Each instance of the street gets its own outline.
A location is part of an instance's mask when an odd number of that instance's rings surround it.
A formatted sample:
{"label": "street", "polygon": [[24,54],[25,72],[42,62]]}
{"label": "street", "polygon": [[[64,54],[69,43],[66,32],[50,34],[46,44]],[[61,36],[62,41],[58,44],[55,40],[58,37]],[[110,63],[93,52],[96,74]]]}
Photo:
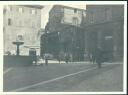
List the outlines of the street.
{"label": "street", "polygon": [[48,64],[48,66],[42,65],[44,66],[23,66],[17,67],[19,66],[11,67],[4,67],[4,92],[75,92],[102,91],[123,91],[123,64],[102,64],[102,68],[100,69],[98,69],[96,64],[75,64],[71,63],[69,64]]}

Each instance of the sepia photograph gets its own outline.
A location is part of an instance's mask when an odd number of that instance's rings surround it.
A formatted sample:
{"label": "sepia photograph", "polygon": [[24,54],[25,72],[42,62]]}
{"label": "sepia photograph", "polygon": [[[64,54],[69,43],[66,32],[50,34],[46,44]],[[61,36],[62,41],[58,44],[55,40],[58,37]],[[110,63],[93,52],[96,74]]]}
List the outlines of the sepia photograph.
{"label": "sepia photograph", "polygon": [[[126,33],[126,11],[126,2],[120,3],[103,3],[103,4],[99,2],[95,3],[88,3],[84,2],[80,3],[72,3],[68,4],[60,2],[52,3],[47,2],[47,4],[39,3],[21,3],[16,4],[12,3],[3,4],[3,56],[3,92],[43,92],[48,92],[52,93],[59,92],[70,93],[81,92],[124,92],[126,83],[124,77],[125,79],[126,61],[125,43]],[[43,95],[49,95],[48,93]]]}

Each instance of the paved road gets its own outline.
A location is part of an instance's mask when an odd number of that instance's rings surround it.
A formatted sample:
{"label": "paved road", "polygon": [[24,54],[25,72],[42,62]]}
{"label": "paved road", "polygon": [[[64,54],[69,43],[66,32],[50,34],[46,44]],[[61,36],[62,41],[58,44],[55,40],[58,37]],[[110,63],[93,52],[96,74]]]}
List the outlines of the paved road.
{"label": "paved road", "polygon": [[95,64],[50,64],[47,66],[39,66],[19,67],[11,67],[4,69],[6,73],[4,73],[4,91],[6,92],[10,91],[31,92],[61,92],[72,92],[77,91],[75,92],[84,91],[84,92],[91,91],[122,91],[123,87],[123,68],[122,64],[115,64],[103,65],[103,68],[99,69],[97,67]]}

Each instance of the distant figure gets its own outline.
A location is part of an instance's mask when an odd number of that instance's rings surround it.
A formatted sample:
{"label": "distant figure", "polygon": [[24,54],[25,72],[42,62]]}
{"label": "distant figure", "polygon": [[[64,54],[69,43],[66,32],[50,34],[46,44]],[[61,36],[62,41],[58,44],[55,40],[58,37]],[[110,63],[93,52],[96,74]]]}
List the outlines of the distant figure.
{"label": "distant figure", "polygon": [[97,65],[98,63],[98,68],[101,68],[101,64],[104,60],[103,54],[104,54],[103,50],[99,47],[96,49],[96,53],[95,58]]}
{"label": "distant figure", "polygon": [[61,61],[61,56],[62,55],[58,54],[57,59],[59,61],[59,65]]}
{"label": "distant figure", "polygon": [[90,61],[94,64],[96,61],[96,54],[94,53],[89,55],[90,57]]}
{"label": "distant figure", "polygon": [[49,54],[45,54],[44,57],[45,61],[45,65],[48,65]]}
{"label": "distant figure", "polygon": [[73,57],[71,53],[70,56],[70,62],[73,62]]}
{"label": "distant figure", "polygon": [[70,58],[69,54],[65,54],[65,61],[68,65],[68,63],[70,59]]}

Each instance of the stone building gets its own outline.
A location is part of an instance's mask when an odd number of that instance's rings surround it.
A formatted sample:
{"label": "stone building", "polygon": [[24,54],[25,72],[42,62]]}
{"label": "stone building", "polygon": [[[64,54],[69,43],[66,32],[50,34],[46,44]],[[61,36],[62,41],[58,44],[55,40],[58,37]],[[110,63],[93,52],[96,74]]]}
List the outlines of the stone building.
{"label": "stone building", "polygon": [[[14,54],[16,50],[16,46],[12,44],[12,42],[17,40],[18,39],[22,40],[24,43],[25,44],[20,47],[20,54],[23,55],[28,55],[29,53],[29,49],[34,46],[36,47],[39,46],[40,42],[39,42],[40,40],[38,38],[38,31],[41,27],[41,10],[43,7],[44,6],[36,5],[6,5],[5,7],[4,5],[3,14],[4,14],[3,17],[3,26],[4,42],[4,53],[8,52],[8,51]],[[39,48],[38,51],[39,53]]]}
{"label": "stone building", "polygon": [[87,5],[86,8],[86,19],[84,19],[84,23],[82,25],[83,29],[84,27],[85,37],[85,49],[91,53],[92,52],[98,47],[102,47],[106,53],[106,58],[110,59],[109,60],[109,61],[116,60],[114,61],[121,60],[122,60],[123,56],[123,35],[124,17],[124,10],[123,5]]}
{"label": "stone building", "polygon": [[[66,54],[68,53],[71,57],[72,60],[81,60],[83,59],[84,39],[83,41],[84,37],[83,32],[81,26],[80,28],[82,21],[83,17],[84,19],[85,14],[85,10],[76,8],[69,7],[61,5],[54,5],[52,9],[50,10],[49,15],[49,20],[45,28],[45,30],[48,34],[53,33],[58,33],[60,46],[60,51],[57,53]],[[43,52],[44,51],[46,50],[42,50],[42,54]]]}

